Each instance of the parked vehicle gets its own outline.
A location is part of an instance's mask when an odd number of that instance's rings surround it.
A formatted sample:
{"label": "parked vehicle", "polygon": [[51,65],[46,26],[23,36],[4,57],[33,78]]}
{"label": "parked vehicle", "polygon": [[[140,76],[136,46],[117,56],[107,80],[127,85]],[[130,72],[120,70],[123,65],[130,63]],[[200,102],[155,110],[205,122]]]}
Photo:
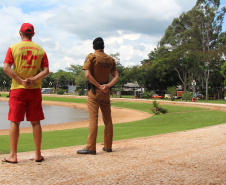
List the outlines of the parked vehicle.
{"label": "parked vehicle", "polygon": [[169,94],[165,94],[164,97],[164,99],[170,99],[171,97],[171,95]]}
{"label": "parked vehicle", "polygon": [[42,88],[41,93],[44,94],[49,94],[53,93],[53,88]]}
{"label": "parked vehicle", "polygon": [[175,96],[176,100],[178,98],[182,98],[182,94],[185,92],[182,91],[177,91],[177,95]]}
{"label": "parked vehicle", "polygon": [[196,98],[196,100],[204,99],[204,95],[197,93]]}
{"label": "parked vehicle", "polygon": [[158,94],[154,94],[153,93],[152,98],[157,99],[163,99],[163,96],[159,96]]}

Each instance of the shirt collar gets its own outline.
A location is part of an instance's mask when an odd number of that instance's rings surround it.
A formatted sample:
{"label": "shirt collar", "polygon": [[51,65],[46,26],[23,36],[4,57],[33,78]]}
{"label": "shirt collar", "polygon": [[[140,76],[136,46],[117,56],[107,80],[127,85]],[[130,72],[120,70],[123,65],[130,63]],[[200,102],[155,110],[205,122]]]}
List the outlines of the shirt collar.
{"label": "shirt collar", "polygon": [[95,52],[104,52],[104,50],[102,49],[99,49],[95,50]]}

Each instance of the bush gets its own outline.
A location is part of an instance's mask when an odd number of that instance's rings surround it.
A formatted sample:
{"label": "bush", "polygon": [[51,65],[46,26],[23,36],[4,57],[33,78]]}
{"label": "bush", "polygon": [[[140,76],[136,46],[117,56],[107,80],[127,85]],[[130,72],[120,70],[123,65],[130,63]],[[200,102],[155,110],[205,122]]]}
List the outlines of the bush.
{"label": "bush", "polygon": [[182,95],[182,99],[185,100],[186,100],[187,103],[187,100],[191,100],[192,99],[192,95],[189,91],[185,91]]}
{"label": "bush", "polygon": [[151,92],[145,91],[143,94],[143,98],[146,99],[152,98],[150,97],[154,94]]}
{"label": "bush", "polygon": [[80,89],[78,90],[79,96],[83,95],[83,89]]}
{"label": "bush", "polygon": [[177,91],[175,86],[171,86],[173,87],[168,87],[166,91],[167,94],[170,94],[170,98],[173,102],[175,99],[176,93]]}
{"label": "bush", "polygon": [[168,111],[168,110],[161,107],[160,106],[160,110],[159,110],[162,114],[166,114]]}
{"label": "bush", "polygon": [[168,110],[163,108],[159,106],[159,102],[158,104],[156,100],[154,101],[153,102],[153,107],[152,111],[155,115],[159,115],[160,113],[164,114],[168,112]]}
{"label": "bush", "polygon": [[64,94],[64,90],[62,89],[58,89],[57,92],[57,94],[62,95]]}
{"label": "bush", "polygon": [[175,96],[170,96],[171,101],[174,101],[175,100]]}
{"label": "bush", "polygon": [[64,95],[72,95],[69,93],[64,93]]}

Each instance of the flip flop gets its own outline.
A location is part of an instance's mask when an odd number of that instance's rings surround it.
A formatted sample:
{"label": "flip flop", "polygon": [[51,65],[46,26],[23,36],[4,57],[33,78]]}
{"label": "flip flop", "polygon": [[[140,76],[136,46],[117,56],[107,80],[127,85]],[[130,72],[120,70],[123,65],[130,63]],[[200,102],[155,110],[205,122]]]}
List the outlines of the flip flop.
{"label": "flip flop", "polygon": [[43,156],[42,157],[40,160],[35,160],[35,162],[41,162],[45,160]]}
{"label": "flip flop", "polygon": [[17,164],[19,162],[13,162],[8,160],[7,161],[5,157],[2,161],[2,162],[14,164]]}

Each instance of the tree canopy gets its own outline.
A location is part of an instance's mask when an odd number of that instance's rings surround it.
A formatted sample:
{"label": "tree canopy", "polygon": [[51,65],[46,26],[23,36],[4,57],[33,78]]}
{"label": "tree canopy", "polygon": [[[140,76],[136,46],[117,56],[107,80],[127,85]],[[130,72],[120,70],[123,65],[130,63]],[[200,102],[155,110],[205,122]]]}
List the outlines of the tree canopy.
{"label": "tree canopy", "polygon": [[[226,75],[226,64],[225,60],[226,54],[226,32],[222,32],[222,27],[223,21],[226,11],[226,7],[220,7],[220,0],[197,0],[196,4],[192,9],[187,12],[183,12],[179,17],[173,19],[172,23],[168,27],[154,50],[147,54],[147,59],[140,61],[140,65],[130,66],[123,66],[120,59],[120,53],[118,52],[110,55],[115,59],[117,68],[119,75],[119,81],[115,84],[114,88],[118,90],[123,89],[124,85],[128,83],[137,83],[145,91],[154,91],[165,92],[168,87],[176,87],[181,85],[183,90],[187,92],[191,90],[191,83],[194,79],[197,85],[196,87],[199,92],[206,95],[207,100],[210,92],[211,95],[218,93],[223,94],[224,85],[226,85],[226,81],[224,82]],[[49,87],[51,83],[53,88],[67,88],[68,85],[75,85],[82,89],[85,89],[86,80],[84,72],[81,65],[77,65],[71,64],[65,71],[61,69],[54,73],[51,72],[49,76],[42,80],[43,87]],[[0,81],[1,87],[4,80],[8,86],[10,83],[10,79],[3,71],[0,67]]]}

